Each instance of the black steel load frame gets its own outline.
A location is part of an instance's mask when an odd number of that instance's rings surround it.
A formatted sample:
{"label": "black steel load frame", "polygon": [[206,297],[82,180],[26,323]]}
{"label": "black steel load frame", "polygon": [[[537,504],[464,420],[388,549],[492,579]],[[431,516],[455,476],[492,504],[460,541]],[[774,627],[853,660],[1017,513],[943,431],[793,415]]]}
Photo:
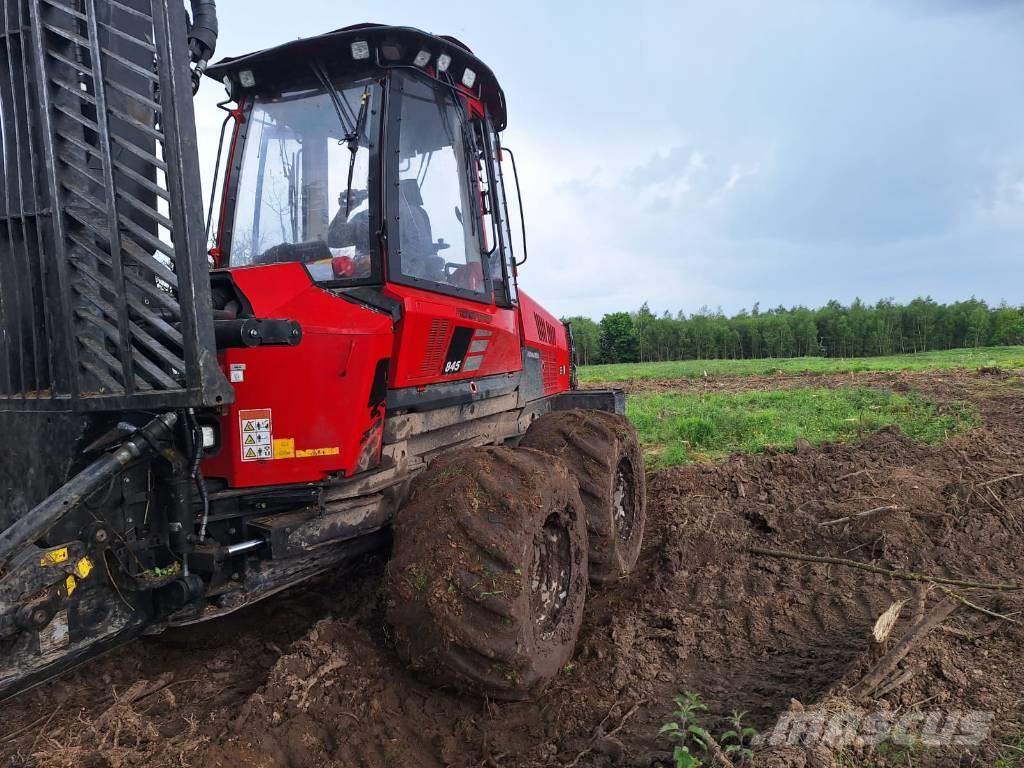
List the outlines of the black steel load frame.
{"label": "black steel load frame", "polygon": [[216,363],[193,106],[186,12],[181,0],[0,0],[0,407],[0,411],[98,411],[160,409],[220,404],[231,399],[231,390]]}

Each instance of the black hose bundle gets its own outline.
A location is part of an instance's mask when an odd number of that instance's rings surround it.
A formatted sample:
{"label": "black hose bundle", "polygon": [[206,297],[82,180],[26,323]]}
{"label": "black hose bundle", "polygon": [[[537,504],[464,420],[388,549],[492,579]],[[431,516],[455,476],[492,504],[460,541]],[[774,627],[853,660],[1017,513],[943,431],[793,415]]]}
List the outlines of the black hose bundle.
{"label": "black hose bundle", "polygon": [[192,75],[193,87],[193,92],[198,91],[202,76],[215,51],[219,32],[216,5],[216,0],[191,0],[192,16],[188,37],[191,60],[195,65]]}

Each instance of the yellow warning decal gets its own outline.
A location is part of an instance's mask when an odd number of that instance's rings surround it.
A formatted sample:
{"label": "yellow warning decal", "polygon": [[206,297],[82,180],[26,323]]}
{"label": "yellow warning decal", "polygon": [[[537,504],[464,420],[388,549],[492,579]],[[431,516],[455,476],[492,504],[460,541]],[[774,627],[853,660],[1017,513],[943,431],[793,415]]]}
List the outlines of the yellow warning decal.
{"label": "yellow warning decal", "polygon": [[275,459],[288,459],[295,458],[295,443],[294,438],[281,438],[273,440],[273,453]]}
{"label": "yellow warning decal", "polygon": [[65,581],[65,585],[67,594],[70,597],[73,593],[77,587],[77,582],[74,575],[68,575]]}
{"label": "yellow warning decal", "polygon": [[94,566],[92,562],[87,556],[79,560],[75,567],[74,572],[80,579],[84,579],[88,577],[92,571]]}
{"label": "yellow warning decal", "polygon": [[66,546],[45,552],[40,559],[40,565],[46,567],[58,565],[67,562],[69,558],[69,550]]}
{"label": "yellow warning decal", "polygon": [[326,447],[321,448],[298,450],[294,454],[296,458],[301,458],[338,455],[340,452],[340,447]]}

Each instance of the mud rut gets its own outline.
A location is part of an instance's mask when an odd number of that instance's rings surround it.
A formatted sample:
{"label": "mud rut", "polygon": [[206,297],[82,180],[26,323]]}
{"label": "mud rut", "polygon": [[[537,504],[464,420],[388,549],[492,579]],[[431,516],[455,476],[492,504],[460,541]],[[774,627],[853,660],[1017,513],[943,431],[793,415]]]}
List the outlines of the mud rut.
{"label": "mud rut", "polygon": [[[576,658],[536,700],[514,704],[483,702],[429,688],[405,673],[391,648],[379,592],[386,563],[379,557],[191,633],[175,632],[127,646],[0,709],[0,766],[77,766],[442,766],[659,765],[671,746],[655,734],[671,713],[673,695],[685,690],[700,692],[716,716],[745,709],[752,725],[768,728],[793,699],[807,706],[863,673],[871,624],[896,599],[914,597],[915,586],[847,568],[751,556],[746,547],[759,546],[883,562],[892,567],[990,581],[1019,581],[1024,560],[1024,477],[980,487],[983,482],[1019,472],[1024,464],[1024,380],[1012,374],[940,373],[775,377],[644,383],[633,388],[735,389],[854,384],[920,391],[935,401],[970,400],[977,404],[983,425],[938,447],[918,446],[891,429],[867,436],[861,447],[834,446],[661,471],[650,476],[648,530],[638,573],[592,593]],[[995,733],[976,765],[988,765],[995,744],[1024,733],[1024,666],[1019,662],[1022,629],[961,610],[903,661],[914,677],[885,696],[884,706],[904,709],[927,705],[995,711]],[[898,504],[896,512],[848,525],[821,528],[817,523],[884,504]],[[996,611],[1020,611],[1024,599],[1009,594],[976,598]],[[961,755],[934,753],[923,764],[963,765]],[[821,764],[797,755],[789,765]]]}

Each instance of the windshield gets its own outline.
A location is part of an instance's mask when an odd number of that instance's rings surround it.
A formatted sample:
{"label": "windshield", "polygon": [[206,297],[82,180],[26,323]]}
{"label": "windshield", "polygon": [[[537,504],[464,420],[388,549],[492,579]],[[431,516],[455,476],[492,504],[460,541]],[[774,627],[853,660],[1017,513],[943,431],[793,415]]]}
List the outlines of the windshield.
{"label": "windshield", "polygon": [[276,99],[257,99],[251,111],[236,200],[229,264],[234,267],[293,262],[304,263],[315,281],[361,280],[372,276],[369,191],[370,152],[378,134],[380,91],[377,82],[368,80],[337,88],[335,96],[320,90],[286,94]]}

